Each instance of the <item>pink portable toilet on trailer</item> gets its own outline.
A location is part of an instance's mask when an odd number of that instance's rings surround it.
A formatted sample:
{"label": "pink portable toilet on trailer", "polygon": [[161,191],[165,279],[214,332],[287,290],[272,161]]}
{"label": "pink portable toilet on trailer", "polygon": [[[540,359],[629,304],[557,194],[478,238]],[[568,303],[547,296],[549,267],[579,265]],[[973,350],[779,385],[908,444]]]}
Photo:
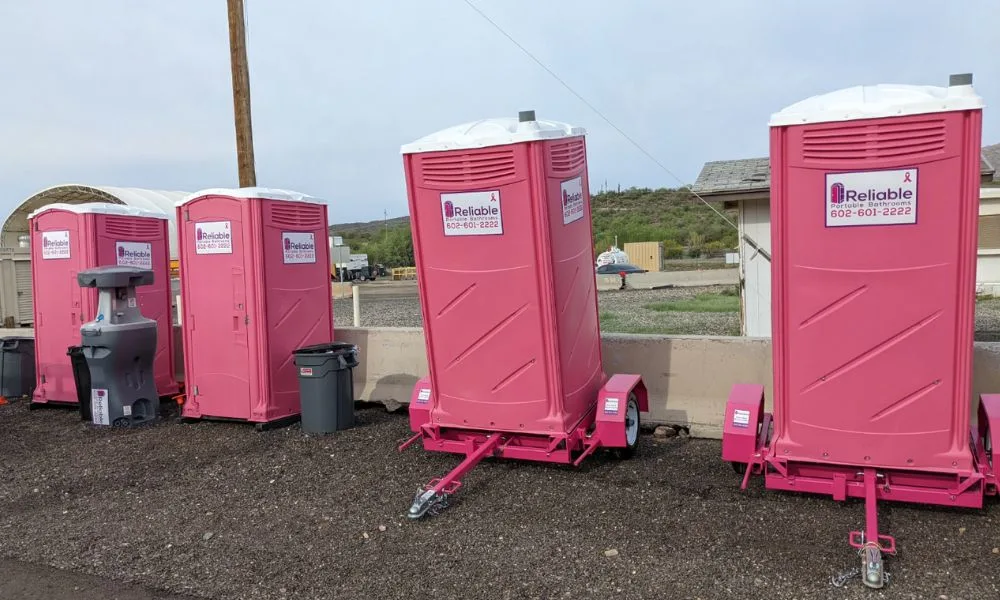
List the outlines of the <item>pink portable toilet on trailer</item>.
{"label": "pink portable toilet on trailer", "polygon": [[982,100],[972,89],[971,75],[953,76],[950,87],[886,85],[852,88],[805,100],[774,115],[771,121],[771,201],[774,414],[765,414],[763,385],[736,385],[727,401],[722,457],[734,464],[746,484],[751,474],[764,473],[766,488],[829,495],[838,500],[865,498],[866,526],[850,535],[850,544],[861,551],[863,583],[876,588],[885,584],[882,555],[895,553],[895,539],[877,531],[877,499],[977,508],[998,491],[994,459],[990,454],[1000,440],[1000,395],[981,396],[977,427],[970,427]]}
{"label": "pink portable toilet on trailer", "polygon": [[181,414],[185,418],[235,419],[257,423],[259,427],[294,421],[300,414],[299,387],[292,352],[301,347],[333,340],[333,324],[326,205],[317,199],[290,191],[256,188],[212,189],[193,194],[177,204],[177,215],[182,297],[186,400]]}
{"label": "pink portable toilet on trailer", "polygon": [[76,274],[82,270],[111,265],[134,266],[154,271],[154,284],[135,289],[142,315],[157,321],[157,347],[154,363],[154,375],[157,392],[161,397],[176,394],[179,388],[175,375],[169,259],[168,215],[110,203],[88,203],[84,204],[50,204],[29,215],[37,385],[31,402],[41,404],[79,404],[68,349],[81,343],[80,326],[96,317],[97,290],[80,288]]}
{"label": "pink portable toilet on trailer", "polygon": [[408,409],[413,436],[402,448],[422,438],[425,449],[466,454],[465,460],[444,478],[431,482],[418,494],[408,515],[414,519],[441,508],[460,485],[460,477],[486,456],[578,464],[599,447],[633,451],[637,441],[640,411],[648,411],[646,390],[639,375],[605,375],[602,362],[584,130],[561,123],[535,120],[533,111],[526,111],[517,119],[486,120],[447,129],[403,147],[414,247],[430,375],[417,383]]}

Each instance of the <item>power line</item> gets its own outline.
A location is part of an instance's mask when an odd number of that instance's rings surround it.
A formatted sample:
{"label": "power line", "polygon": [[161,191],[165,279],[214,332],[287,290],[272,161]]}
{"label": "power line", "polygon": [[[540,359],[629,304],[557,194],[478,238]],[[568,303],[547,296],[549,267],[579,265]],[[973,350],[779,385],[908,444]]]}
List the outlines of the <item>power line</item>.
{"label": "power line", "polygon": [[[585,98],[556,73],[513,37],[470,0],[462,0],[466,4],[483,18],[534,62],[551,76],[633,146],[669,175],[675,179],[680,185],[714,212],[730,226],[738,232],[740,228],[724,214],[702,197],[665,165],[607,117],[595,106]],[[742,234],[742,238],[758,253],[765,257],[770,263],[770,254],[746,234]]]}

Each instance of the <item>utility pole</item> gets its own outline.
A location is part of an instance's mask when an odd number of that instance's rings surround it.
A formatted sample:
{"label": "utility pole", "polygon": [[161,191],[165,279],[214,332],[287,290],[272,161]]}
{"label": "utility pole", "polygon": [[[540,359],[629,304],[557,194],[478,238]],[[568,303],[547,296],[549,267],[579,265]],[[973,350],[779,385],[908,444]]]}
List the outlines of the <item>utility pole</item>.
{"label": "utility pole", "polygon": [[247,61],[244,0],[227,0],[231,57],[231,65],[239,180],[240,187],[256,187],[255,164],[253,147],[248,59]]}
{"label": "utility pole", "polygon": [[384,232],[385,238],[387,241],[388,233],[387,213],[387,209],[384,209]]}

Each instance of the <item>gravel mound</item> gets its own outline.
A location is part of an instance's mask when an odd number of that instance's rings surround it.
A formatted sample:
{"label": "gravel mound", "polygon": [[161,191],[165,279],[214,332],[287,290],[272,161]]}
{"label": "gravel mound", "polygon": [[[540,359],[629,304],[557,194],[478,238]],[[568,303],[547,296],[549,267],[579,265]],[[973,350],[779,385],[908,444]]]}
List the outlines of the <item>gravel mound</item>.
{"label": "gravel mound", "polygon": [[[79,421],[76,412],[51,410],[29,411],[20,403],[0,407],[4,433],[0,440],[0,556],[212,599],[477,598],[794,598],[867,599],[874,597],[855,580],[845,589],[832,588],[830,576],[857,565],[856,554],[847,546],[847,533],[863,523],[863,504],[764,491],[759,479],[744,493],[728,465],[721,463],[719,442],[675,437],[660,443],[643,434],[638,457],[622,462],[601,452],[578,469],[510,461],[487,461],[469,474],[450,508],[438,516],[411,523],[404,515],[418,486],[456,466],[458,458],[413,448],[398,454],[395,446],[409,434],[406,416],[377,409],[358,410],[359,427],[328,437],[308,437],[297,426],[261,433],[246,425],[208,422],[186,425],[171,422],[136,430],[98,430]],[[996,598],[1000,590],[1000,507],[995,501],[984,511],[957,511],[884,503],[881,508],[882,527],[897,536],[902,553],[888,563],[893,583],[878,598]]]}

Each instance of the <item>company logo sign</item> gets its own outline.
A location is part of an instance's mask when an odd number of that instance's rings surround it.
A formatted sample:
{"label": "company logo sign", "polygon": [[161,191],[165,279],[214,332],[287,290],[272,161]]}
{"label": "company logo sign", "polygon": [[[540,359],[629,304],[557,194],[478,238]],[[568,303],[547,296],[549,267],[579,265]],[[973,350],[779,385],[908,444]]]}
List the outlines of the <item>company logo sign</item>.
{"label": "company logo sign", "polygon": [[110,404],[108,396],[108,391],[105,389],[92,389],[91,401],[92,421],[94,425],[111,425],[110,412]]}
{"label": "company logo sign", "polygon": [[316,263],[316,252],[315,233],[289,232],[282,232],[282,239],[283,261],[286,264],[297,264]]}
{"label": "company logo sign", "polygon": [[845,186],[841,183],[838,182],[831,185],[830,192],[831,203],[836,204],[842,204],[845,200]]}
{"label": "company logo sign", "polygon": [[195,228],[195,254],[233,254],[233,239],[230,221],[216,221],[196,223]]}
{"label": "company logo sign", "polygon": [[152,269],[152,247],[151,243],[118,241],[116,244],[116,253],[117,265],[122,266],[130,266],[145,269]]}
{"label": "company logo sign", "polygon": [[41,233],[42,241],[42,258],[47,260],[50,259],[67,259],[71,257],[70,244],[70,233],[67,229],[57,231],[45,231]]}
{"label": "company logo sign", "polygon": [[584,197],[581,177],[577,177],[561,183],[561,195],[563,218],[564,225],[574,222],[580,219],[584,216]]}
{"label": "company logo sign", "polygon": [[499,189],[494,191],[466,192],[441,195],[442,218],[445,236],[503,235],[502,208]]}
{"label": "company logo sign", "polygon": [[905,169],[835,173],[826,174],[825,224],[829,227],[909,224],[916,224],[918,191],[916,168]]}

